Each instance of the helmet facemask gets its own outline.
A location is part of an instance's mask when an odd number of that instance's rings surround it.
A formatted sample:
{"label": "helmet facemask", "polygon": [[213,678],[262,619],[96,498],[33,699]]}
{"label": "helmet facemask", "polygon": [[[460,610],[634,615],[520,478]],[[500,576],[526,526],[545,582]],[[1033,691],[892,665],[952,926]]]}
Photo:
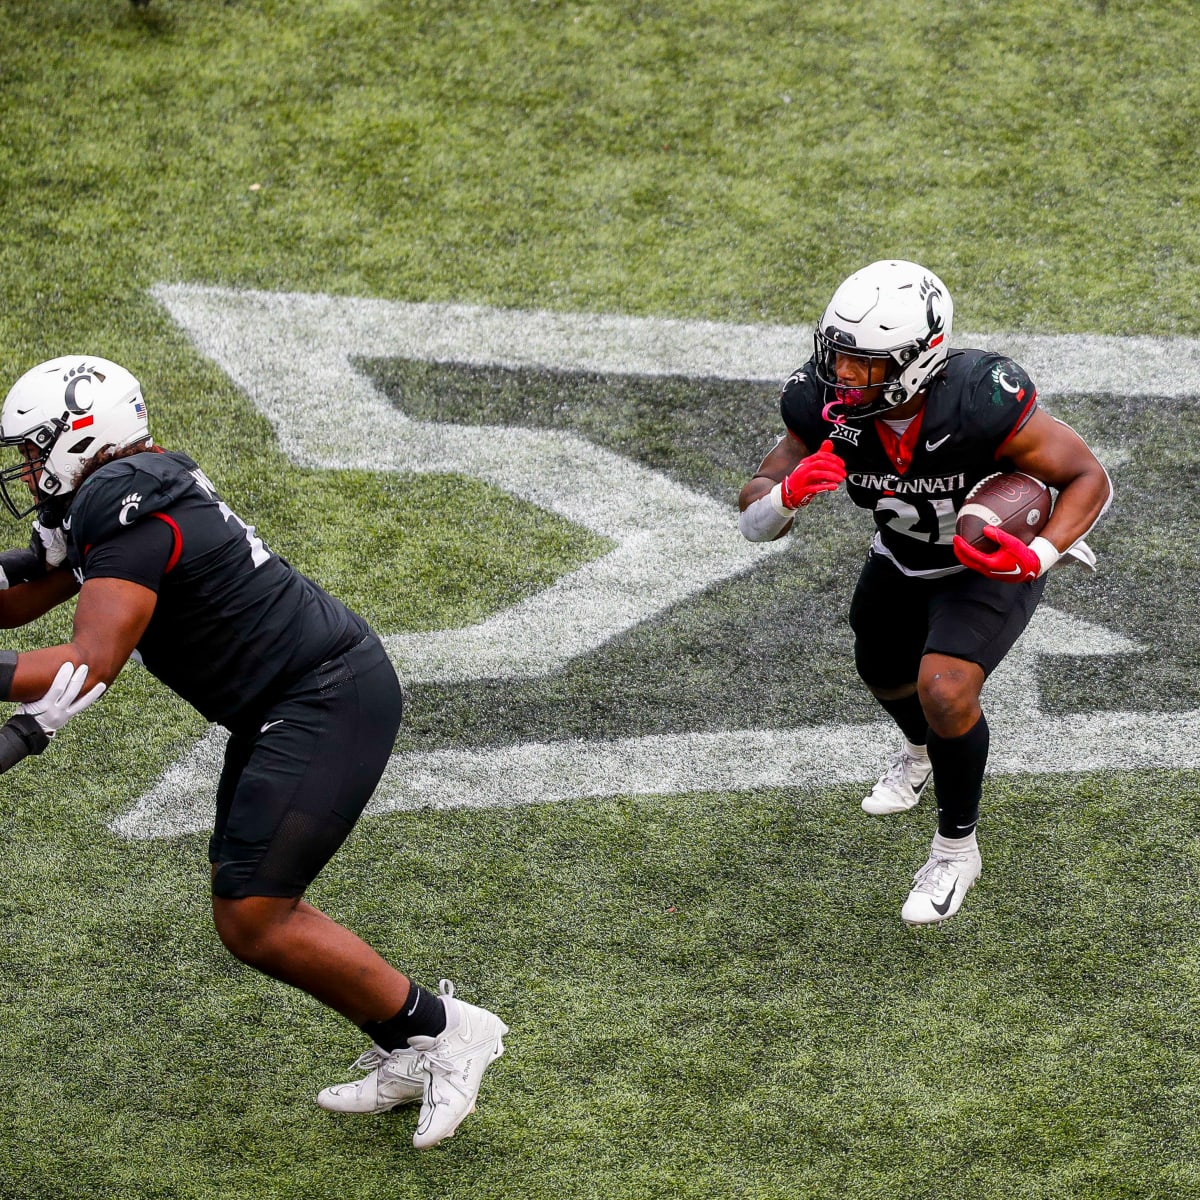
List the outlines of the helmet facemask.
{"label": "helmet facemask", "polygon": [[[835,392],[836,400],[826,407],[826,412],[837,409],[834,420],[861,420],[881,415],[910,399],[899,376],[900,366],[892,354],[860,350],[848,344],[846,339],[853,336],[831,325],[827,330],[817,330],[814,335],[817,380]],[[839,354],[867,360],[869,367],[869,380],[881,375],[880,381],[861,385],[846,385],[838,381],[836,363]],[[861,394],[878,390],[878,395],[871,401],[862,401]],[[877,362],[884,366],[880,373],[876,367]]]}
{"label": "helmet facemask", "polygon": [[25,437],[15,443],[2,439],[7,444],[16,444],[21,454],[21,462],[0,469],[0,499],[11,515],[21,520],[61,491],[61,481],[47,471],[47,463],[51,449],[58,438],[66,429],[66,423],[57,420],[28,431]]}

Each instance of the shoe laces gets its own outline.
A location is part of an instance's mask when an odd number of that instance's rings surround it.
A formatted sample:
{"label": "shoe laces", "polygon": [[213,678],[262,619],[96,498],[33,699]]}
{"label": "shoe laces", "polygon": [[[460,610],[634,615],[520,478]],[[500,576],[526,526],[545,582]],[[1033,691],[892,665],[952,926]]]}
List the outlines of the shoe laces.
{"label": "shoe laces", "polygon": [[391,1057],[390,1053],[377,1046],[373,1046],[358,1057],[349,1069],[353,1071],[361,1070],[369,1072],[380,1067]]}
{"label": "shoe laces", "polygon": [[892,759],[883,776],[884,783],[902,786],[907,785],[907,769],[908,755],[902,751]]}
{"label": "shoe laces", "polygon": [[430,1049],[420,1052],[416,1060],[416,1070],[425,1069],[432,1074],[447,1076],[454,1075],[457,1071],[457,1065],[450,1054],[435,1047]]}
{"label": "shoe laces", "polygon": [[953,873],[958,859],[940,855],[932,855],[915,876],[913,891],[935,895],[944,890],[949,881],[949,876]]}
{"label": "shoe laces", "polygon": [[918,761],[904,749],[894,756],[884,773],[880,783],[886,785],[890,785],[898,790],[911,789],[912,785],[909,773],[911,768],[917,765]]}
{"label": "shoe laces", "polygon": [[[443,1076],[455,1074],[457,1067],[453,1055],[443,1043],[441,1034],[432,1046],[419,1052],[415,1066],[419,1070],[423,1068]],[[454,998],[455,986],[450,980],[441,979],[438,986],[439,995],[445,999]]]}

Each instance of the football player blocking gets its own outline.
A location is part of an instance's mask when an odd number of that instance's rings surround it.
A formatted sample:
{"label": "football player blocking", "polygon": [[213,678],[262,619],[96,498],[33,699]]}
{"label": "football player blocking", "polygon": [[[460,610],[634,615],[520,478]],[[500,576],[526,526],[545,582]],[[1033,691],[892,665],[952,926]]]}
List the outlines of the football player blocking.
{"label": "football player blocking", "polygon": [[[980,700],[982,685],[1027,626],[1054,566],[1073,561],[1095,565],[1084,538],[1112,499],[1106,471],[1078,434],[1039,407],[1034,385],[1020,365],[997,353],[951,347],[953,304],[939,277],[913,262],[875,261],[841,283],[815,327],[813,356],[786,381],[779,400],[785,431],[739,494],[739,529],[751,541],[773,540],[814,517],[801,511],[822,493],[844,486],[853,504],[872,512],[876,529],[849,605],[856,668],[863,683],[900,728],[899,750],[861,805],[871,815],[898,813],[914,807],[931,781],[937,800],[937,827],[927,861],[917,870],[900,915],[910,925],[935,924],[955,915],[982,868],[976,832],[990,737]],[[956,533],[957,516],[972,489],[989,476],[1020,471],[1058,491],[1049,520],[1029,544],[997,525],[985,530],[986,548],[971,545]]]}
{"label": "football player blocking", "polygon": [[507,1027],[495,1014],[460,1000],[446,979],[434,994],[404,976],[358,937],[304,901],[303,892],[348,836],[388,763],[402,713],[401,685],[378,637],[360,617],[282,560],[229,508],[192,458],[153,444],[140,384],[127,370],[105,359],[83,355],[53,359],[29,370],[11,389],[0,413],[0,442],[18,451],[19,461],[0,472],[0,498],[15,518],[37,513],[29,549],[0,553],[0,626],[22,626],[77,594],[71,641],[23,653],[0,651],[0,699],[26,702],[0,730],[0,771],[43,749],[57,729],[102,694],[136,649],[144,667],[229,734],[209,847],[214,924],[223,943],[239,960],[316,998],[356,1024],[370,1040],[356,1065],[366,1076],[322,1089],[316,1102],[335,1113],[376,1113],[419,1101],[414,1146],[429,1147],[452,1135],[474,1106],[486,1068],[501,1055]]}

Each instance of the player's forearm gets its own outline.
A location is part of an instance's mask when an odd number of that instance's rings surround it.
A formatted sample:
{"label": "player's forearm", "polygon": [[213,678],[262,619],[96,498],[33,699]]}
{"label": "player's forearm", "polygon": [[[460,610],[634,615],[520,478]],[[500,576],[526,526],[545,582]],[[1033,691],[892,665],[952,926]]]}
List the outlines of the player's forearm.
{"label": "player's forearm", "polygon": [[79,588],[70,569],[53,569],[40,577],[0,591],[0,628],[13,628],[27,624],[43,615],[78,592]]}
{"label": "player's forearm", "polygon": [[751,504],[768,495],[779,483],[781,479],[760,472],[748,480],[742,488],[739,497],[739,509],[744,512]]}
{"label": "player's forearm", "polygon": [[1078,476],[1059,491],[1049,520],[1041,535],[1064,552],[1086,535],[1096,524],[1110,505],[1113,492],[1111,482],[1104,468],[1097,463],[1097,467]]}
{"label": "player's forearm", "polygon": [[772,487],[768,487],[764,493],[744,507],[739,516],[739,530],[748,541],[761,542],[773,540],[783,535],[789,528],[795,513],[784,505],[781,496],[781,484],[777,483]]}

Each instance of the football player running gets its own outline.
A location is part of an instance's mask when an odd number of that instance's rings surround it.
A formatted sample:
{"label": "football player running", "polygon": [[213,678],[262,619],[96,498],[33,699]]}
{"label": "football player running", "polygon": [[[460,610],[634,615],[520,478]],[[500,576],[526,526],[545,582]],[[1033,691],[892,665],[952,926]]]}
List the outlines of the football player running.
{"label": "football player running", "polygon": [[[214,922],[224,946],[249,966],[308,993],[358,1025],[372,1043],[356,1064],[366,1077],[322,1090],[316,1102],[332,1111],[366,1113],[422,1102],[413,1144],[422,1149],[451,1136],[474,1107],[484,1071],[502,1052],[507,1027],[495,1014],[457,999],[448,980],[433,994],[399,972],[364,942],[302,899],[306,888],[347,837],[371,796],[390,756],[402,714],[402,690],[381,642],[364,620],[280,558],[230,509],[192,458],[154,445],[140,384],[125,368],[97,356],[68,356],[41,363],[15,382],[0,412],[0,443],[17,449],[21,460],[0,472],[0,498],[16,518],[38,513],[31,547],[0,556],[7,587],[0,591],[0,626],[14,628],[78,594],[71,641],[19,654],[0,650],[0,698],[26,702],[0,733],[0,768],[43,749],[52,732],[109,686],[135,651],[146,669],[229,733],[209,848]],[[95,686],[84,697],[78,694],[89,677]]]}
{"label": "football player running", "polygon": [[[1094,566],[1094,556],[1083,539],[1112,499],[1106,470],[1077,433],[1039,407],[1034,386],[1023,368],[999,353],[950,347],[953,305],[943,281],[915,262],[875,261],[839,285],[815,329],[813,357],[783,385],[780,408],[786,430],[741,491],[739,528],[750,541],[773,540],[790,530],[797,513],[816,497],[844,485],[852,503],[873,512],[875,534],[850,603],[856,668],[862,680],[903,733],[903,745],[861,805],[870,814],[896,813],[914,807],[932,776],[938,804],[937,827],[928,859],[916,874],[900,915],[909,925],[935,924],[955,915],[982,870],[976,828],[990,740],[980,700],[983,683],[1024,631],[1042,595],[1046,572],[1062,559]],[[988,475],[1020,469],[1058,490],[1051,518],[1029,547],[1002,530],[989,530],[995,549],[982,553],[955,535],[956,516],[970,490]]]}

